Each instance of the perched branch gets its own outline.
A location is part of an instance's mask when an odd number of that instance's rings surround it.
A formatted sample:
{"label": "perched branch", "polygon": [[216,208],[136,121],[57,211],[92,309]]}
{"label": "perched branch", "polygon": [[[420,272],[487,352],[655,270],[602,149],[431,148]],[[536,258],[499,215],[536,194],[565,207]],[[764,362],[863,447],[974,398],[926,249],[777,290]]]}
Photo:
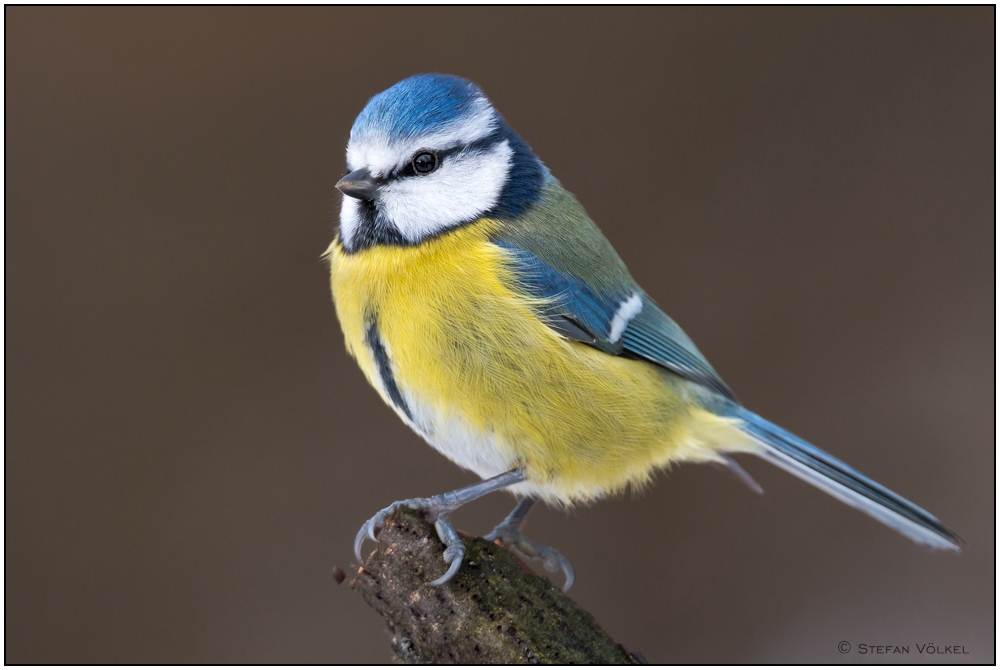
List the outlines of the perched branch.
{"label": "perched branch", "polygon": [[350,585],[385,619],[392,637],[392,649],[398,660],[410,663],[453,663],[472,664],[517,663],[578,663],[633,664],[645,661],[612,640],[591,616],[546,579],[531,573],[514,555],[498,545],[479,538],[465,538],[466,557],[461,569],[445,587],[430,587],[425,583],[438,577],[448,568],[442,558],[443,546],[432,527],[416,512],[405,508],[390,518],[379,534],[376,550],[369,556]]}

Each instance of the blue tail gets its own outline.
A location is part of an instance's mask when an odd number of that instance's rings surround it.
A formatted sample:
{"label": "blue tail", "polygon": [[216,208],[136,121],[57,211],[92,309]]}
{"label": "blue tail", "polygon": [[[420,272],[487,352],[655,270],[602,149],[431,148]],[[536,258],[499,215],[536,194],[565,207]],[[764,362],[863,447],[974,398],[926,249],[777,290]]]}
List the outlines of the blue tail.
{"label": "blue tail", "polygon": [[960,538],[930,514],[902,497],[863,475],[844,463],[778,426],[734,403],[727,401],[724,414],[744,421],[743,430],[764,448],[758,455],[768,461],[806,481],[844,502],[866,513],[918,543],[934,548],[959,551]]}

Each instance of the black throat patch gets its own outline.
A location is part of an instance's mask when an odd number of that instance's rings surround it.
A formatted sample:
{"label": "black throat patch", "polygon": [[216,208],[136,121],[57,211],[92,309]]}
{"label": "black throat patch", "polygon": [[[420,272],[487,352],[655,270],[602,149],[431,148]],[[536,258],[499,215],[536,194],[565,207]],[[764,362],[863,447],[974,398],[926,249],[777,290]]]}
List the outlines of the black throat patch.
{"label": "black throat patch", "polygon": [[379,212],[374,201],[360,200],[357,205],[358,225],[349,241],[344,241],[344,248],[347,253],[351,253],[378,245],[405,246],[408,242],[391,222]]}

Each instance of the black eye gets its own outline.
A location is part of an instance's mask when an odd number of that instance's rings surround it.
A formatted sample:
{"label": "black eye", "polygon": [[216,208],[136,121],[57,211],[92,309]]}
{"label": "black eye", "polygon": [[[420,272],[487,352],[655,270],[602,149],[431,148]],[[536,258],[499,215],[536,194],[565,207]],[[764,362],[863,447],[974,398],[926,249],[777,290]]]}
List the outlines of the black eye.
{"label": "black eye", "polygon": [[412,164],[415,171],[418,175],[424,175],[434,171],[438,167],[439,163],[437,155],[431,152],[423,151],[416,154],[412,160]]}

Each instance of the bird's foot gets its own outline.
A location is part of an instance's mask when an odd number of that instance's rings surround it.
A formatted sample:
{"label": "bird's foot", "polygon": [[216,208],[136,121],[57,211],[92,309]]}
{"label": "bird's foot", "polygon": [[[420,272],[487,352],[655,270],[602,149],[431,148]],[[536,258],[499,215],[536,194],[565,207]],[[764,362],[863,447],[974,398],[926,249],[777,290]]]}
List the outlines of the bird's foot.
{"label": "bird's foot", "polygon": [[525,481],[524,469],[518,468],[470,485],[454,491],[425,498],[416,498],[398,501],[380,511],[362,526],[355,539],[355,557],[361,562],[360,550],[365,537],[376,540],[376,531],[384,526],[386,519],[400,507],[407,507],[424,512],[425,516],[434,524],[437,534],[445,546],[443,557],[449,568],[441,577],[428,584],[432,586],[440,586],[448,582],[460,568],[465,552],[465,546],[449,519],[450,514],[459,507],[484,495]]}
{"label": "bird's foot", "polygon": [[512,549],[527,558],[540,559],[547,571],[552,572],[562,571],[565,577],[565,582],[562,589],[566,593],[574,583],[575,575],[572,565],[560,552],[553,548],[536,542],[523,535],[518,527],[505,521],[500,524],[489,534],[484,538],[490,541],[500,541],[507,549]]}
{"label": "bird's foot", "polygon": [[355,539],[354,549],[356,558],[361,561],[361,547],[366,537],[376,542],[376,532],[384,526],[386,519],[402,506],[423,512],[428,520],[433,523],[439,538],[445,545],[443,557],[449,568],[441,577],[428,583],[431,586],[440,586],[448,582],[459,570],[465,553],[465,546],[449,519],[450,513],[462,505],[451,492],[426,498],[416,498],[397,501],[377,513],[362,526]]}

